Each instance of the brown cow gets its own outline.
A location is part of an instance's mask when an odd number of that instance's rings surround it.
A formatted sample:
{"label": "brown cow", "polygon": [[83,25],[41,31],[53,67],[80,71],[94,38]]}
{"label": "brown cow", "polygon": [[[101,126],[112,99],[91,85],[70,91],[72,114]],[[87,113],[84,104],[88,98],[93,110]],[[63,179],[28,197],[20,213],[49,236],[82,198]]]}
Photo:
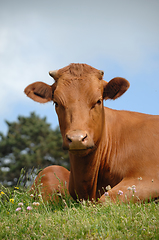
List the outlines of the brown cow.
{"label": "brown cow", "polygon": [[[133,198],[133,201],[139,201],[149,200],[153,198],[159,197],[159,116],[154,116],[135,112],[114,110],[108,108],[103,106],[103,100],[119,98],[129,87],[129,82],[123,78],[117,77],[108,82],[103,80],[103,72],[85,64],[70,64],[70,65],[57,71],[53,71],[49,73],[54,79],[55,83],[51,86],[41,82],[36,82],[28,86],[25,90],[27,96],[38,102],[43,103],[53,100],[58,117],[63,140],[63,148],[69,151],[71,171],[66,171],[63,175],[63,168],[55,166],[44,169],[46,180],[42,178],[43,186],[48,187],[50,193],[58,189],[58,184],[55,178],[54,172],[61,175],[60,179],[64,182],[69,180],[68,187],[70,195],[75,199],[96,199],[100,198],[100,202],[104,202],[107,194],[115,202],[117,198],[124,202],[128,201]],[[111,188],[105,195],[105,188],[110,184]],[[45,190],[43,196],[48,195]]]}

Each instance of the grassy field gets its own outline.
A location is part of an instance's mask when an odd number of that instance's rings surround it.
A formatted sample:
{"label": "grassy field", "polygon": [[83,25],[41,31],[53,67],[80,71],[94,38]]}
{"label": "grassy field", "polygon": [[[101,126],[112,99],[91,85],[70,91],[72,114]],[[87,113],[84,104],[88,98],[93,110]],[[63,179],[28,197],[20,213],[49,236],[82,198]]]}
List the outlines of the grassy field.
{"label": "grassy field", "polygon": [[70,239],[134,239],[159,239],[159,204],[154,202],[142,204],[114,204],[107,201],[104,206],[84,201],[76,203],[67,196],[63,198],[57,203],[44,203],[40,195],[35,199],[23,189],[17,187],[12,190],[5,188],[1,185],[0,194],[0,239],[16,239],[14,240],[23,239]]}

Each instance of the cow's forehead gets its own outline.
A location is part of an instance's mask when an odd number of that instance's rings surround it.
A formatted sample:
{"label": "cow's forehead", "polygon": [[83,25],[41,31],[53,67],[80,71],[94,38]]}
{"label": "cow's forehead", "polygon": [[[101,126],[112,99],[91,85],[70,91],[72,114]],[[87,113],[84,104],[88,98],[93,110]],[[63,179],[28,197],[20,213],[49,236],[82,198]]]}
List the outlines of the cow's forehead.
{"label": "cow's forehead", "polygon": [[81,94],[86,91],[88,92],[92,92],[93,93],[95,91],[102,91],[102,81],[97,78],[97,76],[91,74],[87,74],[87,75],[79,77],[67,76],[65,77],[64,75],[59,78],[57,82],[57,88],[60,90],[65,91],[76,92],[74,93],[80,92]]}
{"label": "cow's forehead", "polygon": [[101,96],[103,92],[103,88],[102,81],[100,80],[95,76],[90,75],[92,76],[87,75],[87,76],[78,78],[74,77],[74,78],[70,76],[70,78],[66,77],[68,78],[61,77],[57,82],[57,86],[56,89],[54,93],[55,98],[57,97],[66,101],[71,102],[69,101],[74,101],[75,99],[81,102],[84,101],[88,102],[88,98],[90,101],[95,98],[95,100]]}
{"label": "cow's forehead", "polygon": [[102,80],[102,76],[99,70],[96,69],[88,65],[84,64],[70,64],[70,65],[64,68],[58,70],[57,75],[56,84],[57,86],[55,91],[55,95],[63,95],[64,98],[69,98],[68,94],[72,96],[70,97],[75,97],[79,96],[80,97],[85,96],[84,98],[90,97],[92,94],[96,93],[99,95],[102,93],[103,89]]}

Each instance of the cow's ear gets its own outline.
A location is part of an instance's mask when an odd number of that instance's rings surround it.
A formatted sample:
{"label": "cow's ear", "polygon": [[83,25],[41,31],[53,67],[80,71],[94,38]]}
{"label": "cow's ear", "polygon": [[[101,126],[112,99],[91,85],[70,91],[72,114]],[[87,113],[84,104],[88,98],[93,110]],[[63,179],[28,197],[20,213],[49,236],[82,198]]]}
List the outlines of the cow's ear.
{"label": "cow's ear", "polygon": [[126,92],[130,85],[130,84],[126,79],[119,77],[115,77],[117,78],[114,78],[107,83],[107,82],[104,83],[103,90],[103,99],[112,99],[114,100],[119,97],[124,93]]}
{"label": "cow's ear", "polygon": [[36,82],[34,83],[33,83],[27,86],[24,91],[26,95],[35,101],[39,102],[40,103],[45,103],[52,100],[52,86],[46,84],[42,82]]}

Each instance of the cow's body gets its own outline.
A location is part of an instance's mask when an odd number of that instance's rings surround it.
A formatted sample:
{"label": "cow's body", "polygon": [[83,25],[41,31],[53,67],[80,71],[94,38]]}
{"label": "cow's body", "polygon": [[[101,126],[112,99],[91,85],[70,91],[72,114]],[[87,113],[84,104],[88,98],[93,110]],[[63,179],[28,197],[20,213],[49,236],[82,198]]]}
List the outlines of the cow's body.
{"label": "cow's body", "polygon": [[[34,100],[40,102],[54,101],[56,106],[56,110],[59,120],[60,127],[63,139],[63,147],[69,151],[71,171],[61,175],[60,179],[64,182],[69,180],[68,188],[71,195],[74,199],[96,199],[100,198],[101,203],[105,201],[105,195],[109,195],[110,199],[114,201],[118,198],[123,201],[128,201],[133,198],[134,201],[143,200],[159,197],[159,116],[155,116],[127,111],[119,111],[110,109],[103,106],[103,99],[115,99],[123,94],[129,88],[129,84],[124,78],[115,78],[108,83],[102,80],[103,72],[84,64],[72,64],[67,67],[59,70],[55,73],[50,71],[50,75],[55,78],[55,83],[51,86],[41,83],[35,83],[30,85],[25,89],[25,93]],[[59,188],[56,182],[55,175],[48,173],[49,177],[46,181],[41,178],[43,185],[49,187],[49,193]],[[46,175],[50,170],[56,174],[64,171],[62,167],[57,167],[53,166],[44,170]],[[105,194],[104,193],[109,184],[112,189]],[[48,192],[44,190],[44,198]]]}

